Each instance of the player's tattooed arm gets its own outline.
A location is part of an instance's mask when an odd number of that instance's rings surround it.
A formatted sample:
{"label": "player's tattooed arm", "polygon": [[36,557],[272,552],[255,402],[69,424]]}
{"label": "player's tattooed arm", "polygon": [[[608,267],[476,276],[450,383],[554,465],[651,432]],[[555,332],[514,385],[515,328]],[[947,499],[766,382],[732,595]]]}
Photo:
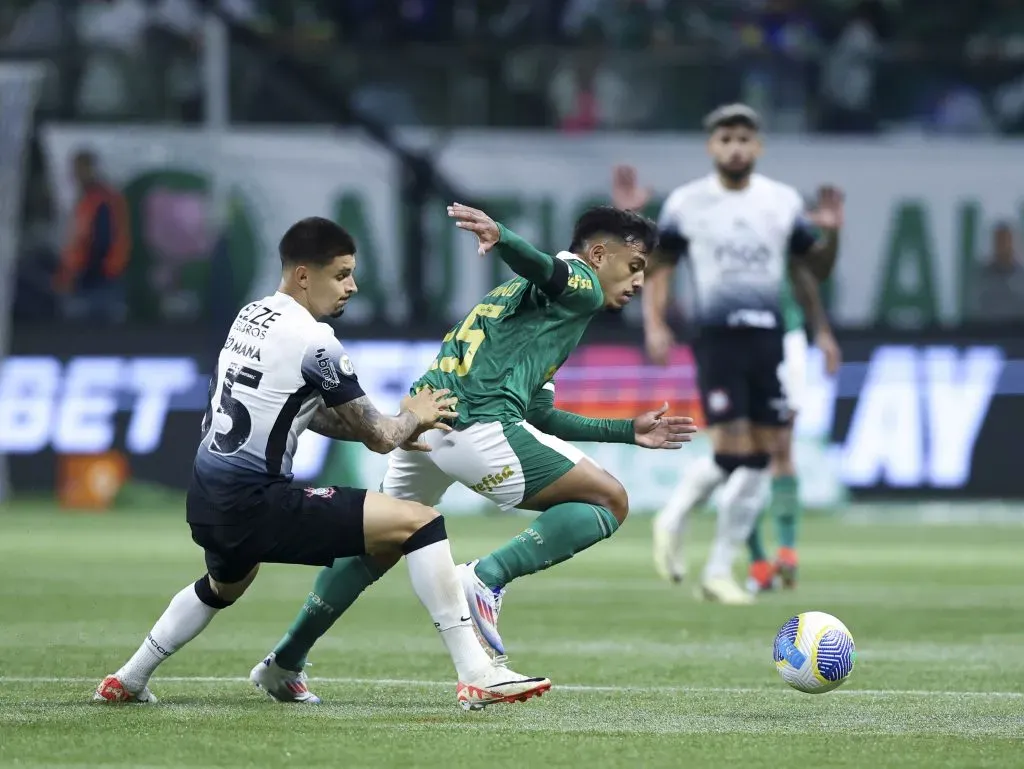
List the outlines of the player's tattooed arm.
{"label": "player's tattooed arm", "polygon": [[400,413],[395,416],[382,415],[366,395],[341,405],[319,409],[310,425],[310,429],[338,440],[358,441],[376,453],[386,454],[414,439],[425,430],[434,429],[450,430],[449,426],[439,420],[455,417],[454,406],[458,400],[448,396],[448,391],[426,389],[415,395],[404,399]]}
{"label": "player's tattooed arm", "polygon": [[374,452],[387,454],[413,436],[421,423],[417,415],[409,411],[405,411],[396,416],[386,416],[380,413],[369,398],[364,395],[342,405],[333,407],[320,406],[309,426],[311,430],[337,440],[358,441]]}

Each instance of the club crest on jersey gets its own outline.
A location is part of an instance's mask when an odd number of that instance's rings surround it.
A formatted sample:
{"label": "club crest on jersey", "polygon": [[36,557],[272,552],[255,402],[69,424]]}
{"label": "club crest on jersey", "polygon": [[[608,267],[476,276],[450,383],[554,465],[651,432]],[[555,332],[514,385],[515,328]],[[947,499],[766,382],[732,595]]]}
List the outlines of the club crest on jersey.
{"label": "club crest on jersey", "polygon": [[727,411],[730,405],[730,400],[728,395],[723,389],[715,389],[708,393],[708,410],[715,413],[721,413]]}
{"label": "club crest on jersey", "polygon": [[[323,381],[321,386],[325,390],[330,390],[340,386],[340,379],[333,363],[328,356],[325,348],[318,348],[315,355],[316,363]],[[347,361],[347,355],[343,358]]]}
{"label": "club crest on jersey", "polygon": [[335,495],[336,491],[334,487],[306,487],[305,492],[307,498],[319,497],[325,499],[330,499]]}

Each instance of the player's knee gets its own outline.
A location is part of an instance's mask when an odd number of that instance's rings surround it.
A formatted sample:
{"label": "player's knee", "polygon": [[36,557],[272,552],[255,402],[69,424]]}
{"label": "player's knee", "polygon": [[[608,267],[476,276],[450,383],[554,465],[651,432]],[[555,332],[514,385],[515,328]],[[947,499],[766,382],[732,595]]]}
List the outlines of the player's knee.
{"label": "player's knee", "polygon": [[600,499],[598,503],[605,507],[613,514],[620,524],[624,523],[629,511],[629,504],[628,495],[622,484],[612,476],[606,473],[598,492]]}
{"label": "player's knee", "polygon": [[771,453],[771,468],[773,476],[780,477],[791,476],[795,474],[795,465],[793,459],[791,447],[788,442],[784,442]]}
{"label": "player's knee", "polygon": [[[401,514],[393,535],[392,542],[407,553],[438,540],[434,535],[439,530],[444,532],[444,520],[438,511],[431,507],[413,502],[403,502]],[[431,539],[431,542],[423,542],[415,546],[420,539]]]}
{"label": "player's knee", "polygon": [[259,570],[259,565],[256,565],[242,580],[230,583],[220,582],[207,575],[196,583],[196,592],[201,600],[214,608],[225,608],[239,599],[253,582]]}

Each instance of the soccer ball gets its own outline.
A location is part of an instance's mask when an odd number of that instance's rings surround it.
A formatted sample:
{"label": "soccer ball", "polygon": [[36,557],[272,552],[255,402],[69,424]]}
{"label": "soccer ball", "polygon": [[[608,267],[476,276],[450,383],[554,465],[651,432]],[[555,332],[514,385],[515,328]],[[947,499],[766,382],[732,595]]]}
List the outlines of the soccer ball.
{"label": "soccer ball", "polygon": [[856,659],[855,645],[850,631],[838,618],[823,612],[811,611],[794,616],[782,626],[775,639],[773,655],[778,672],[785,682],[799,691],[816,694],[831,691],[848,679],[853,670]]}

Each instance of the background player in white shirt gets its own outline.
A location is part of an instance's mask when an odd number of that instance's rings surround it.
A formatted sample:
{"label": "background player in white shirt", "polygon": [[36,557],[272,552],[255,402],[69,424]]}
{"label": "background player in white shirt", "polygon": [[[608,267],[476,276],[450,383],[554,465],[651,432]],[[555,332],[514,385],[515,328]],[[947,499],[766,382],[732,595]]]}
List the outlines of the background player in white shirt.
{"label": "background player in white shirt", "polygon": [[[283,276],[277,293],[244,306],[233,323],[211,380],[210,398],[185,504],[193,540],[204,549],[208,572],[177,594],[129,661],[99,685],[93,699],[110,702],[154,702],[147,683],[159,664],[199,634],[220,610],[232,605],[252,583],[262,562],[330,566],[336,559],[370,553],[376,555],[405,554],[413,586],[450,653],[458,674],[457,699],[465,709],[526,699],[550,689],[550,681],[518,675],[486,653],[476,637],[468,606],[452,557],[443,519],[433,508],[360,489],[337,487],[315,488],[292,484],[291,466],[299,434],[306,428],[338,440],[355,440],[382,454],[399,448],[430,450],[416,439],[427,429],[452,429],[440,420],[456,417],[449,391],[425,389],[403,399],[398,416],[382,416],[362,390],[352,363],[330,327],[318,319],[340,314],[355,291],[355,242],[345,230],[327,219],[307,218],[293,225],[279,242]],[[316,703],[301,674],[282,669],[271,654],[252,671],[251,678],[273,698]]]}
{"label": "background player in white shirt", "polygon": [[[777,473],[792,475],[792,417],[797,404],[786,385],[787,365],[798,378],[801,362],[792,358],[784,364],[786,346],[798,354],[798,346],[785,342],[785,333],[803,325],[803,316],[794,317],[791,289],[806,309],[830,371],[837,369],[840,355],[819,297],[818,282],[827,278],[835,262],[842,211],[841,195],[828,189],[819,202],[819,237],[803,212],[803,201],[794,188],[753,172],[761,148],[758,114],[744,105],[727,105],[711,113],[704,123],[709,133],[708,148],[716,170],[675,190],[664,203],[659,220],[660,252],[664,257],[650,272],[644,294],[645,342],[651,359],[664,364],[674,340],[665,316],[673,266],[685,255],[691,268],[696,298],[689,320],[700,331],[694,345],[703,404],[715,459],[695,464],[654,523],[656,568],[664,578],[681,582],[686,570],[680,554],[682,533],[687,513],[723,483],[717,533],[699,591],[704,598],[729,603],[748,603],[752,598],[731,577],[736,548],[750,535],[769,495],[769,462]],[[616,170],[613,193],[616,205],[630,209],[645,206],[651,194],[638,186],[635,169],[623,166]]]}

